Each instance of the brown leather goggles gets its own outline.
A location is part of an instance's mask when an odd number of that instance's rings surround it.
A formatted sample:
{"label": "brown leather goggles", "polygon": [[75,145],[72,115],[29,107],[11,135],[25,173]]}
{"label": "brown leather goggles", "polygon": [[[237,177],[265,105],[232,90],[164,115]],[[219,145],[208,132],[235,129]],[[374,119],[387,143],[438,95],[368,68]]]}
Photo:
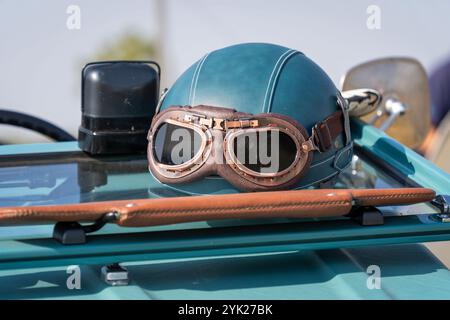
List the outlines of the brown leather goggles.
{"label": "brown leather goggles", "polygon": [[264,113],[255,115],[242,113],[232,109],[200,105],[195,107],[185,106],[172,106],[160,113],[153,119],[148,136],[148,158],[150,171],[159,181],[169,184],[191,182],[210,175],[219,175],[241,190],[248,191],[283,189],[292,186],[303,176],[310,166],[313,151],[325,152],[331,148],[335,139],[344,131],[343,111],[337,111],[313,127],[311,137],[303,126],[290,117],[272,113]]}

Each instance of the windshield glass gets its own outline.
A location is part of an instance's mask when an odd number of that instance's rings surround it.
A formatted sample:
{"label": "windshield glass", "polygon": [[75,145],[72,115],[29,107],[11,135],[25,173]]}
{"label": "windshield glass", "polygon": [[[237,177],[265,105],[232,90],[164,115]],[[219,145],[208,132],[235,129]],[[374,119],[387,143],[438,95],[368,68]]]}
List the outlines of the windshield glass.
{"label": "windshield glass", "polygon": [[[152,177],[147,168],[147,161],[145,155],[135,156],[92,158],[81,152],[10,156],[6,159],[0,159],[0,206],[24,206],[75,203],[127,199],[180,196],[190,195],[161,184]],[[373,164],[369,160],[356,157],[352,165],[336,180],[328,185],[332,188],[381,188],[400,187],[405,184],[395,180]],[[217,177],[209,177],[208,188],[204,193],[218,193],[235,192],[229,184]],[[193,186],[193,190],[198,190],[199,185],[205,187],[205,181],[199,181],[197,186]]]}

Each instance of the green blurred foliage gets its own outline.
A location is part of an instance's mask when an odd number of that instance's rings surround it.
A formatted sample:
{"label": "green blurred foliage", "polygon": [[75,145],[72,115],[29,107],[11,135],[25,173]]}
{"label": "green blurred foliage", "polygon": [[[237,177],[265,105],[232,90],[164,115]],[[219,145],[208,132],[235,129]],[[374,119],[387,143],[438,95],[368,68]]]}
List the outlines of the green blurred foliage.
{"label": "green blurred foliage", "polygon": [[155,44],[150,40],[134,32],[127,32],[101,47],[96,55],[96,60],[150,60],[155,58],[158,52]]}

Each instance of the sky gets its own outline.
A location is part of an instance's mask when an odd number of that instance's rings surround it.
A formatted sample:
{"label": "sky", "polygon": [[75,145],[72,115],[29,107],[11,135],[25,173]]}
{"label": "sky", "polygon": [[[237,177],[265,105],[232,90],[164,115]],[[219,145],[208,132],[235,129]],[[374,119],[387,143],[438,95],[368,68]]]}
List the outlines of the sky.
{"label": "sky", "polygon": [[[127,30],[135,31],[158,42],[162,55],[163,85],[169,85],[188,67],[207,52],[229,45],[244,42],[271,42],[300,50],[321,66],[338,85],[340,77],[352,66],[371,59],[389,56],[409,56],[419,59],[429,72],[450,56],[449,20],[450,0],[339,0],[279,0],[275,1],[239,0],[83,0],[0,0],[0,108],[21,111],[52,121],[75,135],[80,121],[80,93],[81,69],[84,64],[94,59],[95,54],[104,44],[112,41]],[[14,136],[18,142],[44,141],[42,137],[2,126],[0,136]],[[71,4],[80,7],[80,29],[69,30],[66,25],[69,15],[66,11]],[[375,4],[380,11],[379,29],[369,29],[366,24],[370,14],[366,10]]]}

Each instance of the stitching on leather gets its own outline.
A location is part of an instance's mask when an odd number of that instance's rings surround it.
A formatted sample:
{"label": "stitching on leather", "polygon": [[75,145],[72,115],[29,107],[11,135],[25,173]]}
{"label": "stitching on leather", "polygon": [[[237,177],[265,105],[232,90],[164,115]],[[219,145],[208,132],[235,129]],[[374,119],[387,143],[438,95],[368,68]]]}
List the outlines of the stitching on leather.
{"label": "stitching on leather", "polygon": [[422,193],[418,194],[417,193],[397,194],[390,195],[370,196],[359,196],[355,199],[358,200],[372,200],[381,199],[400,198],[409,198],[413,197],[413,198],[417,197],[434,196],[434,193],[430,192],[426,193]]}
{"label": "stitching on leather", "polygon": [[211,53],[209,53],[205,55],[199,66],[197,74],[194,85],[192,95],[192,100],[190,104],[193,105],[194,105],[195,101],[196,91],[197,86],[200,73],[205,61],[210,54]]}
{"label": "stitching on leather", "polygon": [[268,92],[269,94],[269,88],[271,87],[272,79],[276,69],[277,71],[277,67],[279,63],[284,56],[290,52],[294,50],[290,49],[287,49],[283,54],[281,54],[274,66],[270,76],[269,79],[266,89],[261,112],[265,112],[266,107],[266,103]]}
{"label": "stitching on leather", "polygon": [[199,67],[201,62],[202,62],[206,55],[201,58],[201,59],[197,64],[193,74],[192,76],[190,88],[189,93],[189,104],[193,105],[192,104],[192,94],[194,81]]}
{"label": "stitching on leather", "polygon": [[[11,212],[4,214],[0,214],[0,222],[4,217],[8,218],[12,218],[31,217],[38,217],[39,212],[38,211],[28,210],[21,209],[21,211],[17,211]],[[59,216],[64,217],[78,215],[82,215],[86,214],[86,211],[79,211],[75,212],[45,212],[44,215],[51,216]],[[90,215],[94,215],[92,216],[98,215],[99,217],[104,214],[110,211],[116,211],[114,210],[105,210],[105,212],[93,213],[87,213]]]}
{"label": "stitching on leather", "polygon": [[323,164],[327,162],[329,162],[333,160],[334,160],[335,156],[336,155],[333,155],[329,157],[324,160],[321,161],[310,165],[310,168],[313,168]]}
{"label": "stitching on leather", "polygon": [[350,143],[342,148],[336,152],[335,159],[333,165],[339,172],[341,172],[347,167],[351,164],[351,154],[347,154],[347,155],[349,159],[346,164],[342,167],[341,168],[338,164],[341,158],[344,154],[349,152],[352,153],[353,143],[354,142],[350,142]]}
{"label": "stitching on leather", "polygon": [[285,57],[277,69],[278,69],[273,81],[271,91],[267,105],[266,110],[266,112],[271,112],[271,107],[274,93],[278,80],[280,74],[286,62],[293,56],[299,53],[299,52],[294,50]]}
{"label": "stitching on leather", "polygon": [[[143,214],[144,213],[151,214],[155,214],[169,212],[173,213],[198,212],[227,211],[232,211],[262,209],[284,208],[295,207],[327,206],[344,204],[348,204],[351,202],[344,200],[339,201],[317,202],[284,203],[273,205],[259,205],[233,208],[223,207],[214,208],[196,209],[163,210],[150,212],[135,211],[127,213],[130,215],[137,213]],[[25,206],[23,209],[5,214],[5,216],[18,217],[33,216],[39,213],[38,211],[32,210],[27,210]],[[83,210],[82,211],[66,212],[45,212],[46,215],[55,215],[64,217],[69,216],[80,214],[84,214],[87,212]],[[94,215],[101,215],[109,211],[120,211],[120,208],[115,207],[111,207],[104,211],[96,213],[88,213]]]}
{"label": "stitching on leather", "polygon": [[340,201],[319,202],[299,203],[286,203],[274,205],[253,206],[249,206],[234,208],[221,207],[217,208],[193,209],[188,209],[164,210],[154,211],[150,212],[138,210],[126,213],[126,219],[130,219],[138,215],[142,216],[145,215],[161,215],[168,214],[191,213],[193,212],[198,213],[226,213],[231,211],[236,212],[246,212],[250,210],[256,210],[288,208],[294,208],[296,207],[301,208],[319,206],[323,207],[339,205],[349,205],[352,203],[349,201],[342,200]]}
{"label": "stitching on leather", "polygon": [[[319,206],[323,207],[335,205],[348,205],[349,201],[341,201],[317,202],[295,203],[285,203],[274,205],[252,206],[247,206],[243,208],[229,208],[225,207],[208,209],[197,209],[163,210],[150,212],[142,211],[135,211],[126,213],[127,218],[132,218],[138,215],[156,215],[173,214],[195,212],[202,213],[206,212],[213,213],[224,213],[232,211],[243,212],[250,210],[262,209],[287,208],[299,207],[302,208],[315,206]],[[360,201],[381,199],[410,198],[414,198],[419,196],[426,197],[433,197],[435,193],[431,192],[418,194],[416,193],[398,194],[374,196],[358,196],[355,200]],[[30,216],[35,216],[38,212],[24,208],[19,211],[4,214],[3,218],[13,218],[15,219]],[[78,211],[76,212],[62,212],[56,213],[48,212],[47,215],[57,215],[63,217],[71,216],[79,214],[85,214],[85,211]],[[109,210],[104,211],[121,211],[113,207]],[[100,216],[105,213],[97,213]],[[97,214],[95,213],[89,213],[95,216]],[[0,220],[2,220],[2,215],[0,215]]]}

